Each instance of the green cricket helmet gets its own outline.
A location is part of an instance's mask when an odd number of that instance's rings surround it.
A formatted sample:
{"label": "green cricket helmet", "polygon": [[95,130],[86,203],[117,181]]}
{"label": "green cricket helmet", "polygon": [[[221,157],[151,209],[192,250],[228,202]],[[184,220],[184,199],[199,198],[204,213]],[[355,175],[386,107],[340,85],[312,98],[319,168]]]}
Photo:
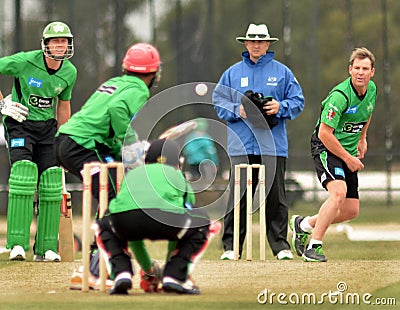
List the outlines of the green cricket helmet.
{"label": "green cricket helmet", "polygon": [[[74,53],[73,36],[71,32],[69,27],[64,23],[60,22],[52,22],[44,28],[41,43],[44,54],[48,57],[53,59],[58,60],[68,59],[72,57]],[[69,43],[68,44],[67,50],[64,55],[58,56],[52,55],[47,45],[48,41],[52,38],[67,38]]]}

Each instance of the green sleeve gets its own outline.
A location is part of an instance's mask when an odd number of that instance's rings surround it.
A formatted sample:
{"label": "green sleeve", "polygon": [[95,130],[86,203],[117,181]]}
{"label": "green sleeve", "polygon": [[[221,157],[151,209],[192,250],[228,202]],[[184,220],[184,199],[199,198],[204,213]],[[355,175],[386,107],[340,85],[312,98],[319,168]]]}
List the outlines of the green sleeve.
{"label": "green sleeve", "polygon": [[322,102],[321,122],[335,129],[337,128],[340,120],[343,114],[347,108],[347,99],[341,93],[337,91],[333,91],[333,92],[329,94],[327,98]]}
{"label": "green sleeve", "polygon": [[14,76],[18,77],[21,71],[21,67],[25,66],[25,59],[24,57],[25,53],[21,52],[16,54],[0,58],[0,70],[1,74],[7,75]]}
{"label": "green sleeve", "polygon": [[135,256],[136,259],[138,263],[142,270],[146,271],[150,270],[152,265],[152,261],[143,240],[138,240],[140,241],[132,241],[128,242],[129,247]]}
{"label": "green sleeve", "polygon": [[187,191],[188,193],[186,198],[186,202],[190,202],[189,203],[194,205],[195,203],[195,197],[194,192],[191,186],[187,183]]}
{"label": "green sleeve", "polygon": [[[135,96],[133,96],[131,91],[127,91],[121,99],[110,104],[110,110],[109,110],[111,122],[111,126],[114,132],[114,139],[112,148],[113,150],[113,154],[115,155],[120,153],[126,132],[129,127],[131,120],[135,115],[142,107],[146,103],[147,99],[146,93],[135,93]],[[130,102],[131,98],[135,98],[134,102]]]}

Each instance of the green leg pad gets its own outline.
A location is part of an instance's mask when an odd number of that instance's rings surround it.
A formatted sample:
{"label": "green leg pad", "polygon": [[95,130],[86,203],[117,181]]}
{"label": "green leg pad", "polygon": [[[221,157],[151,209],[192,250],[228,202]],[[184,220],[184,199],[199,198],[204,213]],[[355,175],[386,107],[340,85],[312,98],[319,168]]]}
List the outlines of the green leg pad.
{"label": "green leg pad", "polygon": [[38,176],[38,169],[36,164],[30,161],[22,160],[14,163],[11,168],[9,180],[8,210],[7,213],[7,240],[6,247],[11,250],[15,245],[19,245],[23,247],[26,252],[30,247],[30,228],[33,216],[33,207],[34,195],[36,191]]}
{"label": "green leg pad", "polygon": [[145,246],[144,241],[140,240],[138,241],[131,241],[128,243],[129,247],[135,256],[136,259],[142,270],[146,271],[150,270],[151,266],[152,266],[152,262],[148,252]]}
{"label": "green leg pad", "polygon": [[43,172],[40,176],[38,194],[39,192],[39,207],[37,221],[37,231],[34,250],[36,255],[44,255],[47,250],[51,250],[57,253],[57,248],[60,216],[60,206],[62,199],[62,170],[58,167],[51,167]]}

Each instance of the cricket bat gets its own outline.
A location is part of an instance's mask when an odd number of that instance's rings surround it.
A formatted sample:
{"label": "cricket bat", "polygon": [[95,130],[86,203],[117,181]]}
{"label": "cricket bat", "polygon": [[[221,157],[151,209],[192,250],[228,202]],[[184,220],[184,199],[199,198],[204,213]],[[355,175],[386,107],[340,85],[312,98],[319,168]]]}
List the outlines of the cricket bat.
{"label": "cricket bat", "polygon": [[189,120],[191,121],[188,121],[172,127],[163,132],[158,138],[160,139],[164,139],[175,140],[195,129],[197,125],[195,121]]}
{"label": "cricket bat", "polygon": [[67,191],[66,187],[65,176],[65,172],[62,168],[62,188],[63,186],[62,195],[61,210],[60,214],[59,233],[59,253],[61,257],[63,262],[74,262],[74,239],[72,219],[72,213],[71,194]]}

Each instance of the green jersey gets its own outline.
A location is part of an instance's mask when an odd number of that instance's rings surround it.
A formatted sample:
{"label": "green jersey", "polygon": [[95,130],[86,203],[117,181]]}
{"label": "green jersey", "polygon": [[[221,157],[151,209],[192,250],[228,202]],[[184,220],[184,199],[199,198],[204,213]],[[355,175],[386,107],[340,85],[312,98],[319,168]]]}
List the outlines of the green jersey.
{"label": "green jersey", "polygon": [[113,155],[119,159],[121,149],[125,134],[126,133],[132,119],[147,101],[150,96],[150,92],[147,86],[142,80],[137,77],[128,75],[115,77],[102,84],[92,95],[79,111],[72,115],[68,122],[60,126],[58,133],[66,134],[78,144],[90,150],[95,150],[97,144],[105,145],[110,148]]}
{"label": "green jersey", "polygon": [[12,90],[12,100],[20,103],[29,108],[29,115],[26,120],[40,121],[44,121],[55,118],[55,111],[58,99],[65,101],[69,101],[72,96],[72,91],[76,81],[77,71],[74,65],[68,60],[63,60],[61,66],[58,70],[51,70],[46,67],[44,55],[41,50],[26,52],[20,52],[13,55],[0,58],[0,73],[6,75],[15,76],[15,81]]}
{"label": "green jersey", "polygon": [[151,208],[158,209],[168,212],[179,213],[186,213],[185,203],[194,204],[195,200],[194,194],[190,186],[185,179],[181,171],[171,166],[157,163],[143,165],[131,170],[126,174],[125,178],[117,197],[110,202],[109,208],[110,214],[118,213],[130,210]]}
{"label": "green jersey", "polygon": [[366,94],[361,98],[356,94],[351,84],[350,77],[333,88],[329,94],[322,102],[322,108],[319,120],[318,118],[316,129],[313,134],[311,141],[313,156],[327,149],[318,138],[318,130],[321,122],[333,128],[334,128],[334,135],[346,151],[347,150],[353,156],[357,156],[357,147],[362,130],[368,121],[375,107],[377,95],[377,89],[374,81],[369,81],[367,88]]}

